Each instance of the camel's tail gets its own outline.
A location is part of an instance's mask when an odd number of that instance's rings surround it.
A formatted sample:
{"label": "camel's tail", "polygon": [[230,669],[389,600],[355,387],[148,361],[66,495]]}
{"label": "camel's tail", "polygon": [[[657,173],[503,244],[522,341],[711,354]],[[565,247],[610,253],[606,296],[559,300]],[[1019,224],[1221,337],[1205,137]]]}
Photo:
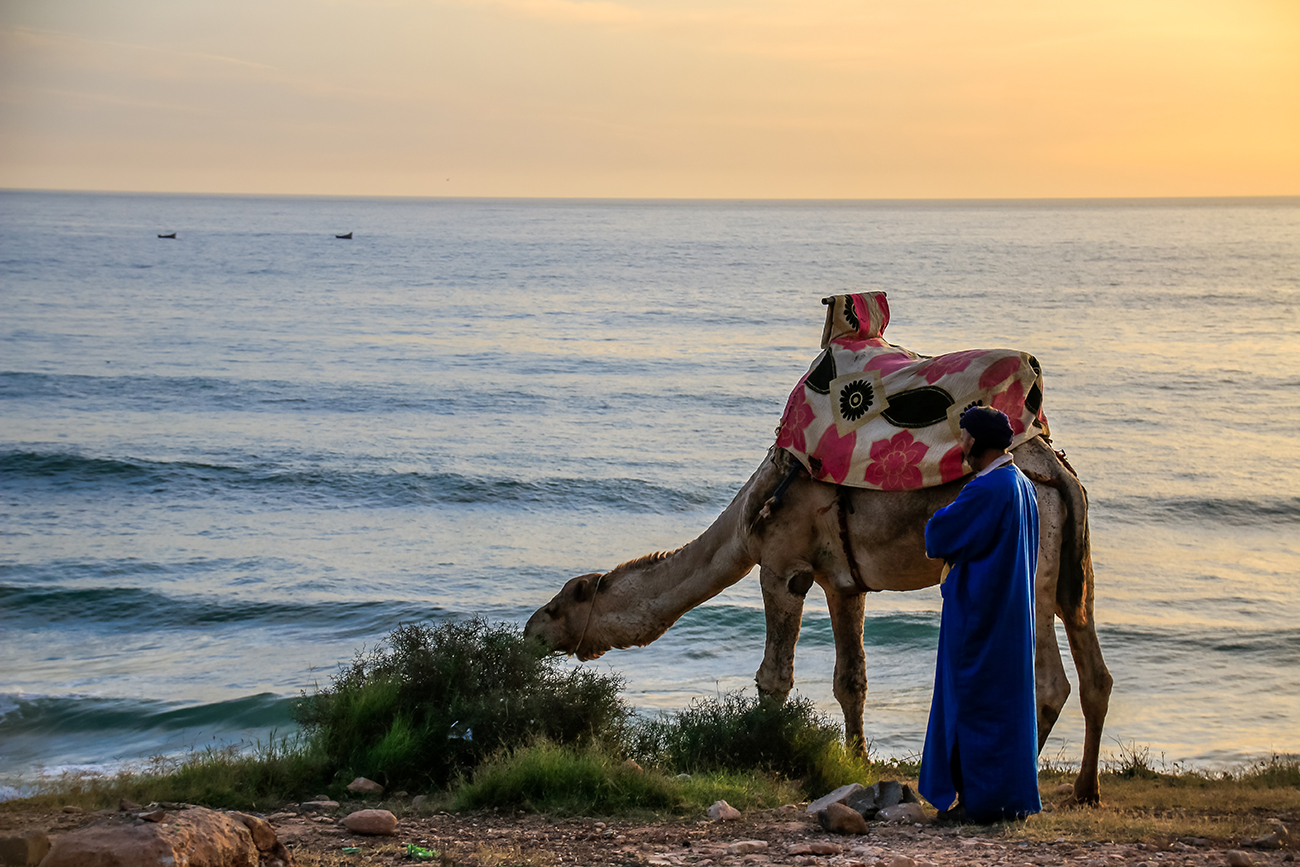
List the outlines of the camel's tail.
{"label": "camel's tail", "polygon": [[1034,481],[1050,486],[1059,492],[1066,509],[1067,518],[1061,553],[1060,573],[1057,582],[1057,603],[1061,613],[1076,622],[1087,618],[1093,595],[1094,578],[1090,546],[1090,535],[1087,512],[1087,492],[1063,452],[1053,450],[1056,460],[1050,476],[1032,472],[1026,474]]}

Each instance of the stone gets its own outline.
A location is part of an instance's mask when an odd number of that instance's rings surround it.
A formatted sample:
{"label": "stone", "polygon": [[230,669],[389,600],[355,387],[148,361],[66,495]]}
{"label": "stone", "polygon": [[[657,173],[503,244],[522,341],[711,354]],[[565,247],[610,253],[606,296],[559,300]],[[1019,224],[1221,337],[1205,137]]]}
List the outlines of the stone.
{"label": "stone", "polygon": [[818,812],[817,819],[822,828],[832,833],[844,835],[857,835],[869,833],[869,827],[864,817],[855,810],[842,803],[835,802]]}
{"label": "stone", "polygon": [[305,811],[312,812],[318,812],[328,810],[339,809],[339,802],[325,798],[317,798],[317,799],[299,804],[299,808]]}
{"label": "stone", "polygon": [[878,792],[876,799],[877,810],[892,807],[902,802],[903,798],[902,785],[896,781],[880,781],[876,785]]}
{"label": "stone", "polygon": [[150,823],[160,823],[165,822],[168,817],[167,811],[161,809],[154,810],[137,814],[138,818]]}
{"label": "stone", "polygon": [[915,823],[926,824],[929,820],[921,806],[916,803],[900,803],[880,810],[876,814],[876,820],[888,823]]}
{"label": "stone", "polygon": [[1282,839],[1277,832],[1251,840],[1249,845],[1253,848],[1274,850],[1282,848]]}
{"label": "stone", "polygon": [[765,851],[769,845],[767,841],[759,840],[742,840],[730,844],[727,848],[727,853],[731,855],[740,855],[751,854]]}
{"label": "stone", "polygon": [[123,798],[119,800],[118,810],[124,812],[140,812],[144,810],[143,806],[126,798]]}
{"label": "stone", "polygon": [[428,802],[428,795],[416,795],[412,800],[412,807],[417,810],[419,810]]}
{"label": "stone", "polygon": [[724,800],[718,800],[708,808],[707,814],[711,820],[720,821],[732,821],[740,819],[742,816],[741,812]]}
{"label": "stone", "polygon": [[34,867],[39,864],[51,848],[49,839],[43,831],[33,830],[22,834],[0,837],[0,865],[7,867]]}
{"label": "stone", "polygon": [[382,794],[384,790],[383,786],[371,780],[360,776],[356,778],[346,787],[348,791],[359,794],[369,794],[378,795]]}
{"label": "stone", "polygon": [[1254,862],[1249,854],[1240,850],[1228,850],[1225,855],[1227,867],[1252,867]]}
{"label": "stone", "polygon": [[265,852],[269,851],[274,847],[276,840],[276,834],[270,823],[263,818],[240,812],[231,812],[231,816],[244,824],[249,830],[255,844],[260,851]]}
{"label": "stone", "polygon": [[792,856],[803,855],[813,855],[832,856],[842,854],[843,848],[831,841],[808,841],[795,844],[788,847],[787,854]]}
{"label": "stone", "polygon": [[395,834],[398,822],[394,814],[386,810],[368,809],[353,812],[343,819],[343,823],[346,828],[354,833],[379,836],[386,836]]}
{"label": "stone", "polygon": [[[263,860],[248,828],[232,816],[221,812],[194,807],[172,815],[167,823],[124,824],[114,821],[58,835],[40,867],[153,867],[160,864],[184,864],[190,867],[259,867]],[[281,847],[284,857],[278,859],[288,864],[288,852]]]}
{"label": "stone", "polygon": [[907,856],[896,854],[887,862],[889,867],[917,867],[916,861]]}
{"label": "stone", "polygon": [[842,804],[851,796],[865,787],[857,783],[851,783],[840,787],[812,803],[806,808],[806,812],[811,815],[815,815],[826,809],[831,804]]}
{"label": "stone", "polygon": [[1073,784],[1067,783],[1062,783],[1056,787],[1053,791],[1056,796],[1063,797],[1073,796],[1074,792],[1074,788]]}

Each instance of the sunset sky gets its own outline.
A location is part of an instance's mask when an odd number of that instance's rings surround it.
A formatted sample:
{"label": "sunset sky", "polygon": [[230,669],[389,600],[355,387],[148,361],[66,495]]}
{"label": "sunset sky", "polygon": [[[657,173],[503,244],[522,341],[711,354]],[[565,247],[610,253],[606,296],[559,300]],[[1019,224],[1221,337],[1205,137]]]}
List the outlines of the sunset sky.
{"label": "sunset sky", "polygon": [[1300,195],[1300,0],[551,0],[63,0],[0,0],[0,187],[193,192],[453,196],[839,198]]}

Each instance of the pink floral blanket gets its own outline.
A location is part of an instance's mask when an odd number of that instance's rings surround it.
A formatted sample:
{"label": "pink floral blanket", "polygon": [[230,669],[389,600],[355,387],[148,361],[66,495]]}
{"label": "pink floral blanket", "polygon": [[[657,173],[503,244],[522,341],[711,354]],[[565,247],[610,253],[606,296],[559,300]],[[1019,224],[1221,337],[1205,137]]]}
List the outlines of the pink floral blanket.
{"label": "pink floral blanket", "polygon": [[790,395],[777,434],[776,444],[796,456],[816,479],[838,484],[884,490],[908,490],[945,484],[970,472],[958,445],[960,413],[976,404],[994,407],[1006,413],[1014,430],[1013,447],[1049,430],[1042,408],[1043,391],[1040,365],[1031,354],[1005,349],[974,349],[932,357],[920,355],[886,342],[882,335],[889,320],[889,308],[883,291],[827,297],[828,312],[821,343],[823,350]]}

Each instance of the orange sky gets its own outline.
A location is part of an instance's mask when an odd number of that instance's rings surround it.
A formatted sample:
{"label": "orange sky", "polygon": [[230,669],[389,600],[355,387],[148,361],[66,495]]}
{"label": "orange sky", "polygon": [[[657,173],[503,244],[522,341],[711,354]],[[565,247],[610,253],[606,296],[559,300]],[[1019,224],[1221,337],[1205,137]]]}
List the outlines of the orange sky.
{"label": "orange sky", "polygon": [[5,0],[0,5],[0,187],[364,195],[816,198],[1300,195],[1300,0],[724,0],[226,0],[215,4],[166,0]]}

